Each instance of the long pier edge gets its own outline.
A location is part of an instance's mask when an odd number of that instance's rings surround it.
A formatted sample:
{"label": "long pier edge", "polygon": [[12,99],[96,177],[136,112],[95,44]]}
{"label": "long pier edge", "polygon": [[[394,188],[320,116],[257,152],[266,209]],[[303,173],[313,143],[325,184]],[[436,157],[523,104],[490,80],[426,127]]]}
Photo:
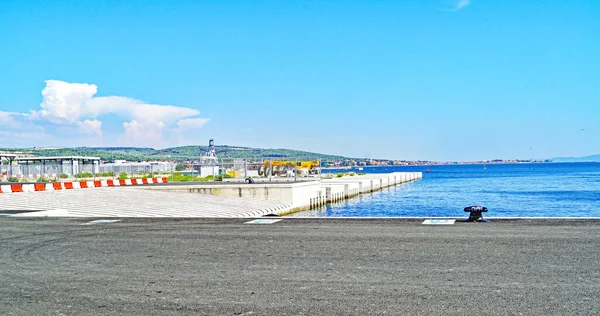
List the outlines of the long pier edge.
{"label": "long pier edge", "polygon": [[395,186],[422,179],[422,172],[396,172],[383,174],[370,174],[328,179],[317,179],[310,181],[292,182],[284,178],[277,182],[259,182],[252,184],[241,182],[191,184],[172,184],[139,188],[141,189],[214,195],[221,196],[242,197],[282,202],[281,207],[274,208],[269,214],[281,216],[319,208],[328,204],[342,201],[362,194],[376,192],[388,187]]}

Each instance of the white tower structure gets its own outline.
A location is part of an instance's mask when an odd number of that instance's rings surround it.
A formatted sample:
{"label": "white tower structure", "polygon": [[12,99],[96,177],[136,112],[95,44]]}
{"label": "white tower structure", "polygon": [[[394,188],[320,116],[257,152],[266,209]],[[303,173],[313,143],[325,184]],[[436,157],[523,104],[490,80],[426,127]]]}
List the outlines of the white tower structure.
{"label": "white tower structure", "polygon": [[215,176],[219,174],[218,158],[216,155],[216,150],[214,144],[214,140],[210,138],[209,142],[208,151],[202,156],[200,160],[201,164],[200,171],[200,176],[204,177],[212,174],[213,180],[215,179]]}

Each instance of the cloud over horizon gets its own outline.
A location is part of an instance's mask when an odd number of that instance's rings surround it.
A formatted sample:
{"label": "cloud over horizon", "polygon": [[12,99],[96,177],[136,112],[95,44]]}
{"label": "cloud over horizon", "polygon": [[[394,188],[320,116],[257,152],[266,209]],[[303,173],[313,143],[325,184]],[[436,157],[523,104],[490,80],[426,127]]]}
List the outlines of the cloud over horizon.
{"label": "cloud over horizon", "polygon": [[[96,144],[109,143],[113,145],[160,147],[169,144],[180,144],[183,138],[179,135],[183,130],[198,129],[205,125],[210,119],[197,117],[200,113],[198,110],[186,107],[170,105],[151,104],[132,98],[120,96],[96,96],[98,89],[97,85],[84,83],[72,83],[56,80],[46,80],[46,85],[42,92],[42,101],[38,110],[32,110],[28,113],[5,112],[0,110],[0,133],[5,134],[14,133],[15,137],[26,138],[34,131],[36,136],[28,139],[45,139],[49,141],[57,134],[70,135],[73,139],[80,138],[85,138]],[[119,118],[122,129],[121,134],[113,139],[104,139],[106,135],[103,130],[103,118],[109,115]]]}
{"label": "cloud over horizon", "polygon": [[470,4],[471,0],[459,0],[456,4],[452,11],[458,11],[467,6]]}

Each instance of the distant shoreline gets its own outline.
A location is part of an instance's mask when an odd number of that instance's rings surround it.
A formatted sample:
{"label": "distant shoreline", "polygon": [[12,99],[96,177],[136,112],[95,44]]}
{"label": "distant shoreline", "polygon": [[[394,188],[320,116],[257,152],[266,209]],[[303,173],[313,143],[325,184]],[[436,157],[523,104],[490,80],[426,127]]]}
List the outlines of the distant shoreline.
{"label": "distant shoreline", "polygon": [[441,166],[469,165],[506,165],[533,164],[540,164],[563,163],[597,163],[596,161],[582,162],[567,162],[538,161],[534,162],[484,162],[462,163],[438,163],[440,162],[423,164],[413,165],[379,165],[357,166],[347,167],[343,166],[335,167],[321,167],[321,169],[328,170],[332,169],[349,170],[355,170],[358,168],[372,168],[395,167],[418,167]]}

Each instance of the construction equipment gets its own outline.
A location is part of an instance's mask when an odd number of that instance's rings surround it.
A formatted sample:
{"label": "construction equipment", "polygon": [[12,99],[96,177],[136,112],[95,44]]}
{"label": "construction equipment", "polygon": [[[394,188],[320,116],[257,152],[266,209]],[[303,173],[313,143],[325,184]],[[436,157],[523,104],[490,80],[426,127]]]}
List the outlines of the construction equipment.
{"label": "construction equipment", "polygon": [[318,160],[308,161],[287,161],[269,160],[265,160],[258,170],[258,175],[263,177],[276,176],[294,176],[295,174],[299,176],[306,176],[318,173],[318,167],[320,166],[320,162]]}

